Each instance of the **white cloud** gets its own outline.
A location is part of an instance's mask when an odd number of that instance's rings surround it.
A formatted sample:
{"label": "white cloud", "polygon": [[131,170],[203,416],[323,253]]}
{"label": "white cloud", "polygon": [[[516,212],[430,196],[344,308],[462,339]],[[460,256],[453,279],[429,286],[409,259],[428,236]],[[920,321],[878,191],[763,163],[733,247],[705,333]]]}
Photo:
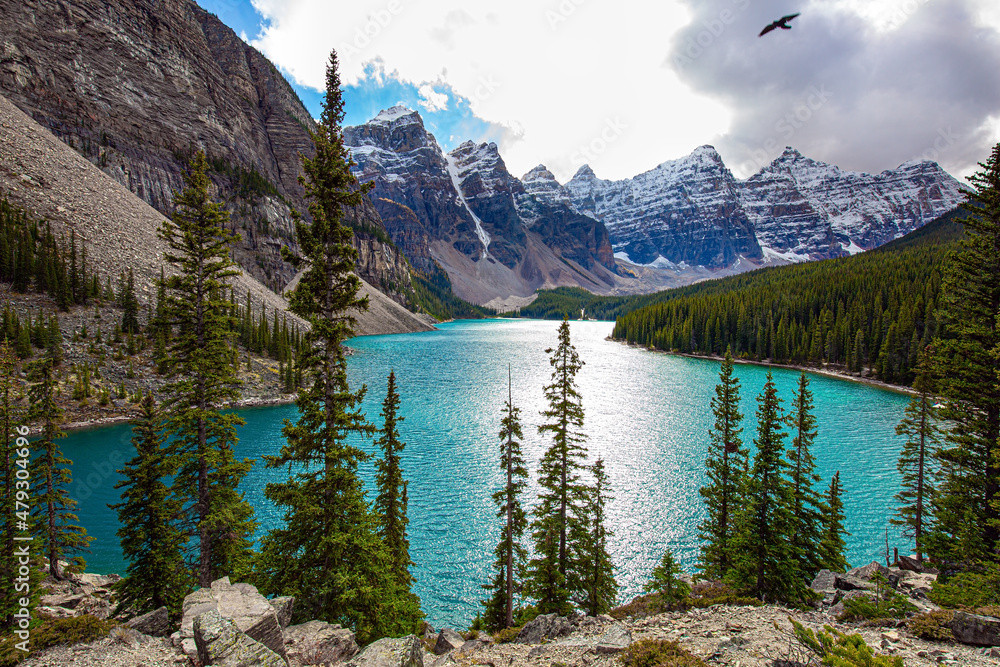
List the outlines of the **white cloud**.
{"label": "white cloud", "polygon": [[[692,86],[691,79],[671,61],[673,39],[694,20],[704,20],[683,0],[600,2],[596,0],[515,0],[473,3],[445,0],[365,0],[332,3],[326,0],[251,0],[265,20],[265,28],[254,44],[299,83],[318,89],[324,86],[324,68],[331,47],[338,48],[343,82],[351,85],[363,77],[365,64],[377,61],[405,82],[419,86],[428,109],[448,99],[425,82],[437,82],[469,100],[477,117],[511,130],[499,142],[505,161],[516,176],[543,162],[564,182],[586,161],[603,178],[624,178],[686,153],[702,143],[718,142],[726,159],[726,140],[740,111],[738,101],[705,85]],[[837,10],[852,9],[878,26],[870,38],[890,30],[912,5],[934,4],[945,0],[828,0]],[[994,0],[975,0],[983,9],[979,20],[996,26],[1000,21]],[[728,10],[739,13],[751,5],[752,0],[726,0]],[[806,24],[804,14],[793,28],[801,32]],[[896,165],[883,164],[870,167],[878,170]],[[726,32],[718,43],[737,35]]]}
{"label": "white cloud", "polygon": [[448,109],[448,96],[446,93],[436,92],[431,84],[424,84],[419,87],[418,91],[421,96],[420,104],[428,111],[443,111]]}

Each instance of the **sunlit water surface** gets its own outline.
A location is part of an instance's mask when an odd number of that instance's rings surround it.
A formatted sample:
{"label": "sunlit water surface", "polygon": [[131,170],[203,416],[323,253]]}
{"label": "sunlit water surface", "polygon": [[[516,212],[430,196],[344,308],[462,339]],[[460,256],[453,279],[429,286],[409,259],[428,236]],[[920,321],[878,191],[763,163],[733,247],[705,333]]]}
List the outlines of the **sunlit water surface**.
{"label": "sunlit water surface", "polygon": [[[351,387],[367,384],[366,411],[377,422],[387,374],[394,368],[402,399],[400,433],[407,444],[402,457],[409,488],[409,532],[416,587],[429,621],[436,626],[465,627],[476,613],[500,531],[490,496],[500,485],[498,430],[507,390],[507,364],[512,366],[514,402],[521,408],[525,436],[524,453],[533,474],[548,442],[536,433],[545,405],[542,390],[552,373],[545,350],[556,343],[557,322],[514,320],[448,322],[432,333],[354,338],[349,362]],[[585,365],[577,377],[586,415],[585,428],[591,460],[604,457],[614,496],[607,519],[614,532],[609,545],[623,601],[636,596],[665,548],[670,547],[687,570],[693,572],[698,550],[697,526],[705,515],[697,489],[705,482],[704,463],[712,418],[709,407],[718,373],[719,363],[653,353],[606,340],[614,325],[603,322],[573,322],[572,339]],[[904,395],[846,381],[811,375],[819,433],[814,449],[824,486],[838,469],[846,489],[849,560],[856,565],[878,558],[885,548],[885,533],[898,484],[896,458],[902,440],[893,433],[908,400]],[[113,470],[132,455],[129,425],[73,432],[61,445],[74,464],[73,496],[80,501],[79,518],[94,539],[87,569],[97,572],[125,572],[116,533],[116,515],[106,505],[118,500]],[[264,531],[279,524],[281,513],[263,497],[265,483],[283,478],[285,471],[265,469],[259,459],[280,449],[282,420],[296,418],[294,405],[241,410],[247,424],[240,429],[239,454],[259,461],[242,486]],[[767,368],[738,364],[747,443],[753,440],[755,400],[764,383]],[[799,373],[775,368],[775,381],[787,408]],[[371,490],[374,469],[370,461],[360,471]],[[890,527],[890,545],[906,547]],[[528,499],[538,490],[533,478]]]}

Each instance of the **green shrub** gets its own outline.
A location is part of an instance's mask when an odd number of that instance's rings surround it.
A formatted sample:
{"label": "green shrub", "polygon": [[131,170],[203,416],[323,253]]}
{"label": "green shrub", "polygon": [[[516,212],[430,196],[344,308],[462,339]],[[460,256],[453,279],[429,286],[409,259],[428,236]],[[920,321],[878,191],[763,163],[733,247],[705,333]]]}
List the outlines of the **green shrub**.
{"label": "green shrub", "polygon": [[500,644],[513,642],[517,637],[522,627],[517,626],[517,627],[506,628],[495,632],[491,635],[495,643]]}
{"label": "green shrub", "polygon": [[838,621],[849,621],[853,620],[874,621],[886,619],[901,619],[918,609],[902,595],[896,592],[890,587],[886,578],[879,572],[875,572],[872,576],[872,580],[876,585],[874,598],[866,597],[851,598],[844,602],[844,610],[838,617]]}
{"label": "green shrub", "polygon": [[893,657],[875,654],[859,634],[848,635],[828,625],[824,626],[824,631],[816,632],[789,618],[793,626],[794,635],[799,642],[822,660],[822,665],[833,667],[905,667],[902,657]]}
{"label": "green shrub", "polygon": [[30,655],[47,648],[63,644],[70,645],[89,642],[106,637],[112,628],[118,626],[117,622],[109,620],[101,620],[91,615],[58,619],[43,616],[39,625],[31,630],[30,641],[30,654],[17,650],[14,645],[18,640],[14,638],[7,638],[0,645],[0,667],[9,667],[23,661]]}
{"label": "green shrub", "polygon": [[931,600],[942,607],[954,609],[961,609],[1000,605],[1000,565],[992,564],[984,567],[983,572],[963,572],[950,577],[947,582],[935,581],[932,585],[932,589],[928,596]]}
{"label": "green shrub", "polygon": [[954,637],[949,625],[955,612],[944,610],[939,610],[916,615],[908,621],[907,626],[910,633],[917,637],[928,640],[941,641],[952,641]]}
{"label": "green shrub", "polygon": [[696,656],[681,648],[676,641],[658,640],[647,639],[634,642],[619,658],[622,667],[707,667],[706,663]]}

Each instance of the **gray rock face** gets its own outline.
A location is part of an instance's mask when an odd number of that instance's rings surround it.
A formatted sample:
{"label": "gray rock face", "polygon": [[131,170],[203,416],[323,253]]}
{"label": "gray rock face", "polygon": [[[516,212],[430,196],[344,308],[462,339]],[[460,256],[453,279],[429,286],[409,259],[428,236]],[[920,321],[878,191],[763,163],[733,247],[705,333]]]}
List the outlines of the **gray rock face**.
{"label": "gray rock face", "polygon": [[421,641],[413,634],[402,638],[384,638],[372,643],[360,653],[345,663],[345,667],[423,667],[423,654]]}
{"label": "gray rock face", "polygon": [[569,619],[553,614],[539,616],[532,621],[524,625],[517,637],[516,642],[522,644],[539,644],[546,640],[550,640],[570,635],[575,629],[574,625]]}
{"label": "gray rock face", "polygon": [[277,616],[280,627],[284,630],[289,624],[292,618],[295,598],[288,596],[275,598],[270,600],[270,604]]}
{"label": "gray rock face", "polygon": [[151,612],[137,617],[130,620],[126,625],[143,634],[158,637],[165,637],[171,635],[171,626],[169,620],[169,613],[165,606]]}
{"label": "gray rock face", "polygon": [[466,640],[454,630],[448,628],[444,628],[438,633],[434,649],[435,655],[442,655],[463,646]]}
{"label": "gray rock face", "polygon": [[281,627],[275,610],[268,601],[251,585],[243,583],[232,585],[226,577],[212,583],[211,587],[198,589],[186,597],[184,601],[180,635],[181,641],[194,635],[193,625],[196,618],[208,612],[217,612],[224,618],[231,619],[239,630],[285,659],[284,640]]}
{"label": "gray rock face", "polygon": [[290,661],[305,665],[339,663],[357,654],[359,649],[353,632],[338,625],[332,625],[322,621],[316,620],[289,627],[284,630],[284,637],[286,654]]}
{"label": "gray rock face", "polygon": [[883,566],[879,563],[873,561],[867,565],[851,569],[847,573],[848,576],[867,581],[877,572],[881,573],[887,579],[894,573],[887,567]]}
{"label": "gray rock face", "polygon": [[823,593],[835,591],[836,589],[836,579],[837,575],[826,569],[822,569],[815,577],[810,586],[815,591]]}
{"label": "gray rock face", "polygon": [[[272,290],[279,291],[296,272],[279,255],[294,231],[290,208],[309,216],[297,178],[301,170],[299,154],[311,155],[314,149],[308,133],[316,123],[273,64],[214,16],[189,0],[142,1],[44,0],[28,3],[17,0],[0,0],[0,46],[0,92],[99,168],[166,216],[172,213],[172,192],[183,189],[182,175],[192,146],[204,149],[210,159],[214,196],[224,201],[242,238],[233,251],[237,262]],[[374,285],[408,278],[405,262],[395,249],[378,242],[381,267],[358,266],[360,275]],[[370,203],[356,213],[373,227],[382,226]]]}
{"label": "gray rock face", "polygon": [[960,611],[954,613],[953,619],[949,626],[957,640],[964,643],[980,646],[1000,646],[1000,618],[989,616],[976,615]]}
{"label": "gray rock face", "polygon": [[600,180],[588,166],[582,167],[566,186],[576,210],[602,221],[607,227],[615,253],[626,253],[631,261],[638,264],[649,264],[661,257],[675,264],[700,265],[713,269],[731,266],[739,256],[755,260],[763,257],[755,235],[752,223],[742,205],[738,182],[712,146],[701,146],[687,157],[665,162],[654,169],[629,179],[610,181]]}
{"label": "gray rock face", "polygon": [[286,667],[286,661],[277,654],[239,630],[233,621],[220,615],[217,611],[210,611],[196,617],[193,622],[193,630],[199,660],[202,665],[211,665],[215,667]]}

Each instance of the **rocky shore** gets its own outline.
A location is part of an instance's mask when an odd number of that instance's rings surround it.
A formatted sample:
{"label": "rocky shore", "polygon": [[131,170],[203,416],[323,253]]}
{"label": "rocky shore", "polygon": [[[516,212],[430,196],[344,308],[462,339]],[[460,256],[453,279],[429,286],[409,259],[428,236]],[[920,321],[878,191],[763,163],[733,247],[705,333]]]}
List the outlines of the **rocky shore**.
{"label": "rocky shore", "polygon": [[[421,635],[382,639],[362,648],[350,630],[318,620],[293,624],[294,598],[265,599],[253,586],[223,578],[186,596],[180,624],[171,623],[165,607],[112,628],[106,636],[89,643],[53,647],[30,656],[23,664],[38,667],[170,667],[181,665],[232,667],[243,666],[442,667],[482,665],[493,667],[611,667],[632,643],[642,640],[671,640],[707,664],[734,667],[808,666],[815,664],[792,636],[792,620],[817,630],[828,625],[846,633],[858,633],[877,653],[901,657],[907,667],[943,666],[983,667],[1000,665],[1000,618],[956,612],[947,625],[959,640],[935,641],[916,636],[905,619],[852,623],[837,620],[847,599],[870,595],[878,572],[921,613],[939,609],[925,597],[936,575],[873,564],[840,574],[822,571],[811,586],[822,599],[813,609],[804,610],[773,606],[714,606],[646,615],[633,603],[600,617],[541,615],[501,643],[481,631],[461,633],[447,627],[438,631],[426,624]],[[53,617],[91,615],[105,620],[112,614],[114,575],[80,574],[65,582],[47,581],[50,588],[37,611]]]}

